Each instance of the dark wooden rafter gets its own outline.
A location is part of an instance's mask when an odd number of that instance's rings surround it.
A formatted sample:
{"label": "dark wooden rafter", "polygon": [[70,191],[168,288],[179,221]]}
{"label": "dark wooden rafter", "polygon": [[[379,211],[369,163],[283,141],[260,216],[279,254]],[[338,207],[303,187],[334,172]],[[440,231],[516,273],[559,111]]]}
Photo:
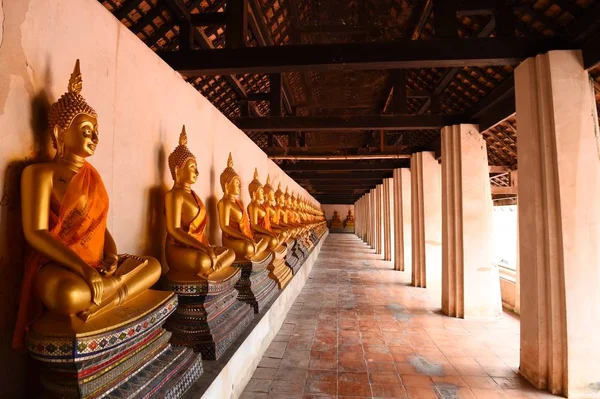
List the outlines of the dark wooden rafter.
{"label": "dark wooden rafter", "polygon": [[502,65],[513,65],[531,56],[552,50],[576,48],[560,38],[473,38],[386,42],[302,45],[263,47],[193,51],[184,54],[162,51],[158,53],[171,67],[185,75],[192,76],[252,73],[276,73],[308,70],[319,71],[325,70],[390,69],[424,68]]}
{"label": "dark wooden rafter", "polygon": [[[437,84],[433,93],[430,99],[426,101],[420,109],[419,108],[418,114],[424,114],[434,101],[445,91],[448,86],[454,79],[463,69],[458,67],[453,67],[448,70]],[[479,32],[478,37],[481,38],[487,38],[491,34],[495,27],[496,20],[493,17],[484,28]]]}
{"label": "dark wooden rafter", "polygon": [[248,0],[237,0],[233,1],[227,1],[225,15],[226,13],[225,44],[227,49],[237,49],[246,47],[248,20]]}
{"label": "dark wooden rafter", "polygon": [[283,164],[279,166],[286,172],[291,171],[308,171],[308,172],[321,170],[329,172],[336,171],[391,171],[397,168],[406,167],[410,160],[406,159],[407,160],[389,160],[374,162],[344,161],[323,161],[307,163],[309,162],[300,162],[292,164]]}
{"label": "dark wooden rafter", "polygon": [[393,131],[427,129],[439,129],[446,126],[467,121],[462,118],[450,115],[419,115],[405,114],[403,115],[361,115],[339,116],[298,116],[262,118],[260,117],[234,118],[233,121],[242,131],[285,132],[292,130],[315,131],[349,131],[372,130],[389,130]]}
{"label": "dark wooden rafter", "polygon": [[[189,25],[191,20],[191,14],[187,7],[182,0],[164,0],[164,1],[178,20],[181,25]],[[214,46],[208,37],[200,30],[196,27],[190,30],[194,42],[197,43],[203,50],[200,51],[214,50]],[[225,78],[237,96],[242,101],[247,101],[247,95],[244,88],[238,79],[234,76],[225,76]],[[249,103],[248,108],[257,116],[262,116],[262,113],[255,104]],[[185,51],[185,53],[189,53],[189,51]]]}
{"label": "dark wooden rafter", "polygon": [[368,179],[369,180],[375,179],[376,180],[392,177],[392,171],[387,170],[371,171],[353,171],[351,174],[344,171],[334,171],[324,170],[320,171],[291,170],[287,170],[286,173],[298,181],[306,180],[315,181],[351,181]]}

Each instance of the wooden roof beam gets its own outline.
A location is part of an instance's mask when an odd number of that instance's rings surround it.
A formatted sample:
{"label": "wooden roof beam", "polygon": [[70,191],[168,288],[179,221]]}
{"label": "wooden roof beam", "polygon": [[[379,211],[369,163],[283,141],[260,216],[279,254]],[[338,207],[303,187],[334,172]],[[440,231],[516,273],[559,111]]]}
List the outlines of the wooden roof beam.
{"label": "wooden roof beam", "polygon": [[336,171],[295,171],[291,170],[285,172],[297,181],[309,180],[312,181],[347,181],[372,180],[379,181],[384,178],[392,177],[392,171],[384,170],[386,171],[355,171],[350,174],[343,171],[340,173],[336,173]]}
{"label": "wooden roof beam", "polygon": [[295,171],[296,172],[308,172],[323,171],[327,172],[336,171],[348,172],[353,171],[392,171],[397,168],[406,167],[410,160],[384,160],[386,161],[368,162],[331,161],[317,161],[310,163],[304,162],[300,162],[293,164],[285,164],[279,165],[281,169],[287,172]]}
{"label": "wooden roof beam", "polygon": [[298,116],[276,117],[258,117],[236,118],[232,120],[242,131],[280,132],[297,131],[339,131],[384,130],[392,131],[411,130],[440,129],[445,126],[469,122],[465,118],[449,115],[423,115],[404,114],[400,115],[360,115],[338,116]]}
{"label": "wooden roof beam", "polygon": [[556,37],[532,38],[488,38],[446,39],[386,42],[329,44],[279,46],[205,50],[184,52],[157,52],[159,56],[173,68],[183,74],[189,76],[258,73],[275,73],[297,71],[396,69],[505,65],[515,65],[524,59],[551,50],[576,48],[564,40]]}

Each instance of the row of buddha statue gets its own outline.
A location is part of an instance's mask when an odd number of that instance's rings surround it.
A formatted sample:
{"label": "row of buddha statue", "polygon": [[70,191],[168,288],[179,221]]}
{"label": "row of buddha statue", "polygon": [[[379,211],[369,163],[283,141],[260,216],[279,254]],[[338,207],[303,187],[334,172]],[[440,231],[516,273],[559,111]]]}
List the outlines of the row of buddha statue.
{"label": "row of buddha statue", "polygon": [[[109,198],[100,175],[87,159],[95,153],[100,137],[97,114],[81,95],[82,80],[78,59],[66,92],[50,108],[48,122],[56,157],[52,162],[33,164],[24,169],[21,181],[23,233],[31,250],[26,260],[18,317],[13,340],[15,349],[28,348],[32,356],[53,367],[62,361],[83,366],[82,359],[97,368],[84,379],[77,373],[70,382],[56,383],[64,378],[64,370],[48,375],[48,386],[61,385],[55,391],[60,396],[84,396],[84,391],[93,396],[106,389],[116,389],[125,374],[130,373],[128,385],[133,386],[137,379],[160,377],[140,377],[136,371],[150,367],[147,362],[154,350],[162,356],[188,360],[188,365],[180,370],[181,380],[190,381],[190,372],[201,373],[200,359],[189,348],[179,349],[168,345],[168,333],[160,326],[177,308],[177,296],[171,292],[150,290],[161,278],[161,263],[153,257],[118,254],[115,242],[107,228]],[[222,323],[224,304],[236,302],[236,291],[224,291],[228,296],[215,296],[209,285],[239,281],[240,264],[261,262],[267,254],[304,238],[324,222],[323,212],[313,204],[278,188],[274,190],[268,177],[265,185],[261,184],[257,170],[249,187],[251,201],[246,210],[240,200],[241,181],[233,166],[231,153],[220,179],[223,196],[217,204],[219,224],[222,234],[222,246],[211,245],[207,235],[208,213],[201,199],[191,188],[199,176],[196,158],[187,146],[187,138],[184,126],[177,146],[167,160],[174,185],[165,195],[166,238],[165,255],[169,270],[165,278],[171,282],[205,281],[206,290],[197,293],[203,310],[215,308],[215,323]],[[175,379],[165,377],[164,382],[156,382],[157,392],[166,389],[181,390],[182,386],[175,387]],[[122,358],[129,350],[131,354],[125,363]],[[152,386],[144,379],[139,386]],[[213,322],[205,317],[204,322],[208,325]],[[103,378],[88,377],[102,374]]]}

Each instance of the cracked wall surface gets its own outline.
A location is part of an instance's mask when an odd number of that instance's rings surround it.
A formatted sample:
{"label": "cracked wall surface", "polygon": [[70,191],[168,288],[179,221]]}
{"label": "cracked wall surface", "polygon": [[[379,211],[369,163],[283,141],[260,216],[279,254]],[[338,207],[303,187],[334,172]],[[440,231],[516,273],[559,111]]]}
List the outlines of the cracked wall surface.
{"label": "cracked wall surface", "polygon": [[92,0],[0,0],[1,39],[0,54],[0,328],[0,361],[9,370],[0,374],[0,397],[20,397],[27,394],[24,389],[37,381],[37,373],[27,366],[26,356],[16,353],[10,346],[17,309],[17,297],[22,276],[25,247],[21,232],[19,182],[21,171],[29,163],[46,161],[53,155],[46,126],[48,106],[64,93],[76,59],[80,58],[83,77],[83,95],[99,114],[100,142],[96,153],[90,160],[102,176],[111,200],[108,224],[121,252],[152,255],[161,258],[164,242],[163,203],[164,193],[172,184],[165,159],[177,143],[182,124],[186,125],[190,148],[197,155],[200,177],[194,188],[208,207],[210,219],[209,234],[214,244],[221,242],[216,215],[216,202],[222,195],[218,177],[226,165],[227,155],[231,150],[243,186],[242,201],[249,202],[247,187],[256,166],[263,181],[269,172],[273,181],[309,197],[304,190],[280,170],[253,142],[117,20],[99,2]]}

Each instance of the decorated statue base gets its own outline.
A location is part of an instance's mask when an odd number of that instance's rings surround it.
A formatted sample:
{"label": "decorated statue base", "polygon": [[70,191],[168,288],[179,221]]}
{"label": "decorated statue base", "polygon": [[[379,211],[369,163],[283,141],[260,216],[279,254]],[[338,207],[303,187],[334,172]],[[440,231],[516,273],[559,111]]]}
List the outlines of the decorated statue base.
{"label": "decorated statue base", "polygon": [[252,307],[245,303],[240,301],[238,291],[234,288],[242,274],[240,270],[228,268],[234,272],[221,281],[210,281],[197,276],[173,272],[169,272],[166,277],[166,285],[168,289],[177,293],[180,299],[178,308],[167,322],[166,328],[173,333],[172,341],[174,344],[188,346],[201,353],[203,358],[209,360],[218,360],[253,320],[254,314]]}
{"label": "decorated statue base", "polygon": [[171,346],[169,342],[171,334],[162,328],[163,322],[177,309],[178,299],[172,292],[148,290],[115,309],[84,322],[76,317],[66,318],[62,316],[47,314],[33,324],[27,336],[27,345],[31,356],[43,364],[41,381],[49,397],[72,398],[125,397],[152,397],[179,398],[196,380],[202,373],[202,357],[188,348]]}
{"label": "decorated statue base", "polygon": [[286,265],[287,247],[284,245],[279,245],[274,251],[274,258],[271,265],[268,268],[270,271],[269,277],[277,281],[278,286],[279,290],[285,288],[293,276],[292,270]]}
{"label": "decorated statue base", "polygon": [[273,253],[270,251],[265,251],[265,255],[261,258],[257,257],[251,260],[245,261],[237,261],[232,265],[241,269],[242,276],[235,286],[239,293],[239,299],[253,306],[255,313],[259,313],[268,304],[273,300],[278,291],[276,280],[270,277],[269,267],[273,260]]}

